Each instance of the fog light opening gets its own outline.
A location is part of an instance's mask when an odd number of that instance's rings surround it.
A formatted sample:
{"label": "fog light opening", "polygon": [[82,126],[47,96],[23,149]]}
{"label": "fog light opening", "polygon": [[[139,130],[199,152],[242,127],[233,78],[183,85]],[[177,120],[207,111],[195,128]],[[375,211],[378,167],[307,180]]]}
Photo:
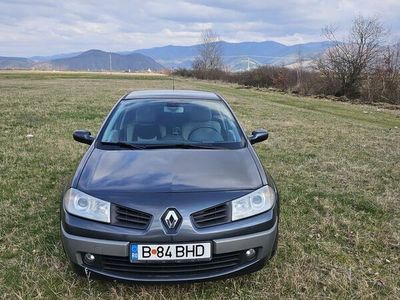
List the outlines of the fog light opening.
{"label": "fog light opening", "polygon": [[83,259],[85,263],[89,265],[93,265],[95,262],[96,258],[93,254],[89,253],[87,253],[85,254]]}
{"label": "fog light opening", "polygon": [[256,253],[255,249],[251,248],[251,249],[246,250],[245,255],[248,260],[251,260],[255,258],[256,254]]}

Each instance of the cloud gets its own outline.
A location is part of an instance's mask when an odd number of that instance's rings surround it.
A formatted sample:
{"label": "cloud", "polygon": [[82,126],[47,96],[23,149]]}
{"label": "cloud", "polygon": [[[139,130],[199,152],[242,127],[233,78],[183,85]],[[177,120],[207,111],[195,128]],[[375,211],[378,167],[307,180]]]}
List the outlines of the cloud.
{"label": "cloud", "polygon": [[343,30],[349,27],[355,15],[378,16],[392,31],[394,37],[399,38],[400,20],[399,16],[400,0],[380,0],[378,6],[374,0],[340,0],[336,1],[318,0],[261,1],[257,0],[216,0],[140,1],[136,0],[130,1],[117,0],[113,1],[88,0],[84,1],[73,0],[65,1],[35,0],[19,0],[7,1],[0,0],[0,55],[17,56],[46,55],[84,50],[96,48],[112,51],[130,50],[170,44],[185,45],[197,43],[203,29],[212,27],[226,41],[263,40],[271,40],[291,44],[322,40],[321,28],[328,24],[336,24]]}

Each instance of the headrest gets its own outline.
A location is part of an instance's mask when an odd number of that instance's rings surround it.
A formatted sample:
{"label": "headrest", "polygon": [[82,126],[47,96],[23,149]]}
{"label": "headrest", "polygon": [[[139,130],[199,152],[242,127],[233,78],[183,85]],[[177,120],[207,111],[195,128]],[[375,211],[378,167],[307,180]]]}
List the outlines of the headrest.
{"label": "headrest", "polygon": [[136,110],[136,122],[139,123],[154,123],[156,120],[156,112],[154,108],[155,107],[147,106],[141,106],[143,107],[138,107]]}
{"label": "headrest", "polygon": [[206,107],[202,106],[199,105],[192,108],[191,113],[191,120],[189,121],[200,122],[206,122],[211,120],[212,118],[212,114],[210,109]]}

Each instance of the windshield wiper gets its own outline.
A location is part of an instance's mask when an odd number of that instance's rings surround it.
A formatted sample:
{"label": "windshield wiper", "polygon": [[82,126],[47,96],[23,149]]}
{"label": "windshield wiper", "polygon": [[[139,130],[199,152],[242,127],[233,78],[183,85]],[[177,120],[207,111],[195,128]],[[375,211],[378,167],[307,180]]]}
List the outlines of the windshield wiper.
{"label": "windshield wiper", "polygon": [[195,144],[189,144],[181,143],[177,143],[175,144],[150,144],[142,145],[146,148],[144,149],[171,149],[175,148],[182,149],[225,149],[224,147],[212,146],[213,145]]}
{"label": "windshield wiper", "polygon": [[224,147],[220,147],[216,146],[201,144],[188,144],[184,143],[168,144],[133,144],[125,142],[101,142],[102,145],[118,146],[123,148],[140,150],[147,149],[171,149],[175,148],[180,149],[225,149]]}
{"label": "windshield wiper", "polygon": [[146,149],[146,145],[131,144],[126,142],[101,142],[102,145],[118,146],[122,148],[133,149],[138,149],[138,150],[142,149]]}

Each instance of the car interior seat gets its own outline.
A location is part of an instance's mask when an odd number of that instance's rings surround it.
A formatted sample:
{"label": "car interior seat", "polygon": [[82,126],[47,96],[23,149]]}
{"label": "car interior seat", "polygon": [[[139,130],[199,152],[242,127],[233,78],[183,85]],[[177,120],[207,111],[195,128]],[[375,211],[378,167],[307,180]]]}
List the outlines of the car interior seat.
{"label": "car interior seat", "polygon": [[136,110],[136,117],[134,126],[132,126],[132,130],[131,141],[137,141],[141,142],[146,141],[155,141],[160,139],[162,135],[160,126],[157,122],[157,117],[155,108],[150,107],[138,107]]}
{"label": "car interior seat", "polygon": [[189,122],[183,125],[182,130],[182,134],[184,139],[191,141],[198,142],[219,142],[224,140],[221,134],[221,127],[218,121],[212,120],[212,114],[211,110],[207,107],[201,106],[196,106],[192,108],[189,114],[190,118]]}

